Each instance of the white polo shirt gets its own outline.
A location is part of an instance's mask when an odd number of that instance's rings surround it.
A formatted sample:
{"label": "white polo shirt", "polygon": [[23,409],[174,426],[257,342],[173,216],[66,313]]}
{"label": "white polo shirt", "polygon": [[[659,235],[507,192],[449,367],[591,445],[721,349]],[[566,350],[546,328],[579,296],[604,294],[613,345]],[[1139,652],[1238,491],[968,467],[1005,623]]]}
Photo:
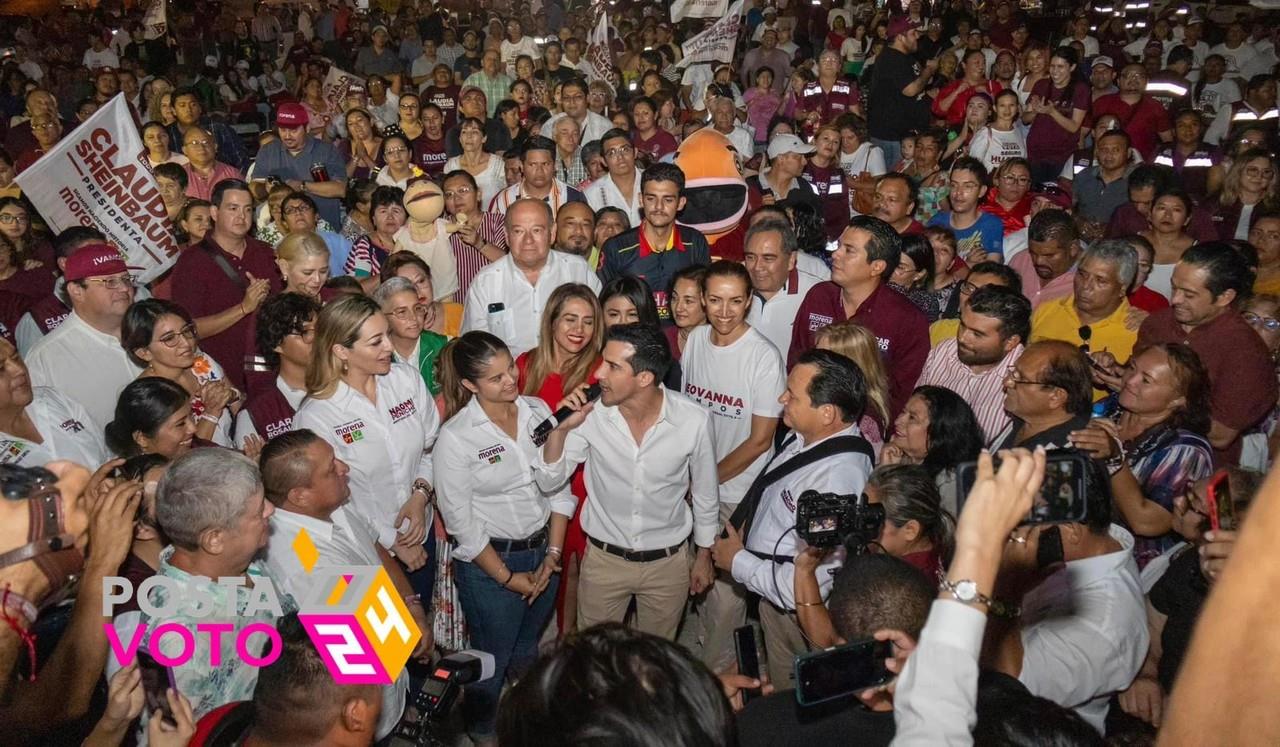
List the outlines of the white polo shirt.
{"label": "white polo shirt", "polygon": [[[270,519],[271,532],[264,560],[272,580],[296,601],[301,598],[311,582],[292,545],[301,529],[306,529],[318,553],[314,568],[342,566],[383,566],[376,550],[377,536],[372,526],[345,505],[335,510],[328,521],[277,508]],[[383,686],[383,707],[376,730],[376,738],[381,739],[394,729],[403,712],[409,683],[407,669],[403,669],[393,684]]]}
{"label": "white polo shirt", "polygon": [[749,324],[771,342],[784,358],[791,344],[793,324],[800,305],[808,292],[817,283],[822,282],[821,278],[801,269],[798,261],[797,266],[789,275],[785,285],[768,300],[757,294],[753,294],[752,305],[747,318]]}
{"label": "white polo shirt", "polygon": [[22,466],[42,466],[54,460],[68,460],[86,467],[92,471],[109,459],[110,455],[104,443],[103,427],[95,423],[83,407],[56,390],[48,387],[33,387],[33,400],[25,409],[42,438],[43,443],[35,443],[27,439],[0,431],[0,463]]}
{"label": "white polo shirt", "polygon": [[628,197],[624,196],[609,174],[595,180],[584,189],[584,194],[591,208],[596,211],[606,206],[616,207],[627,213],[631,227],[639,226],[641,219],[640,209],[642,205],[641,186],[642,169],[636,168],[634,181],[628,205]]}
{"label": "white polo shirt", "polygon": [[490,539],[524,539],[534,534],[547,524],[552,510],[571,519],[577,503],[566,484],[546,492],[535,483],[533,465],[538,461],[539,449],[532,441],[531,431],[551,414],[551,408],[537,397],[517,397],[517,438],[513,440],[490,420],[476,398],[442,426],[433,454],[437,497],[444,525],[457,544],[452,554],[455,559],[470,562],[488,546]]}
{"label": "white polo shirt", "polygon": [[118,337],[98,331],[85,322],[73,311],[60,326],[34,344],[25,359],[34,385],[54,388],[83,407],[93,421],[104,426],[112,421],[119,394],[142,370],[129,359]]}
{"label": "white polo shirt", "polygon": [[[432,480],[431,450],[439,428],[437,408],[416,368],[395,361],[388,374],[377,376],[377,403],[372,402],[344,382],[339,382],[335,393],[327,399],[306,398],[293,419],[294,429],[309,428],[333,446],[336,456],[348,464],[352,509],[376,528],[379,543],[390,549],[396,538],[395,516],[411,496],[413,482],[417,479]],[[433,515],[428,507],[427,522]],[[429,531],[426,540],[434,541]]]}
{"label": "white polo shirt", "polygon": [[482,268],[469,286],[461,329],[463,333],[475,330],[487,331],[502,339],[515,356],[537,346],[542,313],[552,292],[565,283],[584,283],[598,294],[601,287],[600,279],[583,258],[551,249],[535,285],[531,285],[510,254]]}

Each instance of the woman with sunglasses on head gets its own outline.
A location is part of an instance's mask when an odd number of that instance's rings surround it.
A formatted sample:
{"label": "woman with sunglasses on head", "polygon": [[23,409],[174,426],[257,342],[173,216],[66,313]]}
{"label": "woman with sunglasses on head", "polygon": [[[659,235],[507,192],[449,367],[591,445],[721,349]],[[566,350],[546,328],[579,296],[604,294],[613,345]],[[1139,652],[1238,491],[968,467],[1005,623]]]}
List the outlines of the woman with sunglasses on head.
{"label": "woman with sunglasses on head", "polygon": [[1185,345],[1157,344],[1132,357],[1114,401],[1118,408],[1113,418],[1094,418],[1085,429],[1073,432],[1070,437],[1072,445],[1107,463],[1114,501],[1125,523],[1135,534],[1134,553],[1140,568],[1177,542],[1171,533],[1173,501],[1186,484],[1211,474],[1213,467],[1212,450],[1207,440],[1210,410],[1208,373],[1196,353]]}
{"label": "woman with sunglasses on head", "polygon": [[242,395],[227,380],[221,367],[216,361],[199,351],[195,324],[185,309],[174,303],[159,299],[147,299],[133,304],[126,313],[121,328],[121,342],[131,360],[143,368],[138,378],[160,377],[180,385],[191,397],[191,413],[196,422],[196,434],[200,439],[230,448],[232,425]]}
{"label": "woman with sunglasses on head", "polygon": [[308,428],[324,438],[350,468],[351,506],[377,530],[379,543],[400,560],[416,593],[429,601],[434,590],[434,539],[429,537],[433,476],[430,453],[439,427],[439,413],[418,369],[396,361],[387,319],[378,304],[367,296],[351,295],[326,305],[318,315],[306,379],[307,396],[293,418],[293,429]]}

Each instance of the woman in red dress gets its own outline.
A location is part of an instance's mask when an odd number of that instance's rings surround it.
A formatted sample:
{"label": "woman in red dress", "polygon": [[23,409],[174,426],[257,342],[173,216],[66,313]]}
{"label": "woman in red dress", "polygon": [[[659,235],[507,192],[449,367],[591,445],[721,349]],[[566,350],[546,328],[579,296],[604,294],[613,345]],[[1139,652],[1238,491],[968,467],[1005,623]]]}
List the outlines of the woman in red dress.
{"label": "woman in red dress", "polygon": [[[543,311],[538,346],[516,358],[521,394],[538,396],[554,410],[566,394],[582,385],[595,382],[594,370],[598,367],[604,338],[603,315],[596,294],[586,285],[573,283],[560,286],[551,294]],[[562,563],[563,573],[557,597],[558,624],[561,633],[576,629],[576,595],[579,563],[586,548],[586,538],[580,523],[581,510],[586,494],[582,468],[578,467],[572,478],[571,491],[578,499],[578,506],[565,535]]]}

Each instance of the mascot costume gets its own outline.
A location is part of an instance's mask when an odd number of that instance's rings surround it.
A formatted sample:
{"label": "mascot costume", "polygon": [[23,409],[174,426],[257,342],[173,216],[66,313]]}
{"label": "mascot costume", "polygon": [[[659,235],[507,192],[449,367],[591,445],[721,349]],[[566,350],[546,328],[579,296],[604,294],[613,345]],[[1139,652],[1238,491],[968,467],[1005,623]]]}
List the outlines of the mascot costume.
{"label": "mascot costume", "polygon": [[759,206],[759,196],[749,189],[739,163],[751,154],[738,154],[726,136],[707,126],[693,133],[680,144],[673,161],[685,174],[685,207],[679,216],[679,222],[699,230],[707,238],[714,259],[742,260],[746,227],[745,215]]}
{"label": "mascot costume", "polygon": [[[457,224],[447,222],[442,216],[444,212],[444,198],[441,188],[427,177],[410,182],[405,191],[403,204],[408,216],[408,222],[394,235],[396,251],[410,251],[427,263],[430,268],[436,300],[452,301],[459,288],[456,262],[448,236],[458,229]],[[466,220],[465,216],[460,216],[459,220]]]}

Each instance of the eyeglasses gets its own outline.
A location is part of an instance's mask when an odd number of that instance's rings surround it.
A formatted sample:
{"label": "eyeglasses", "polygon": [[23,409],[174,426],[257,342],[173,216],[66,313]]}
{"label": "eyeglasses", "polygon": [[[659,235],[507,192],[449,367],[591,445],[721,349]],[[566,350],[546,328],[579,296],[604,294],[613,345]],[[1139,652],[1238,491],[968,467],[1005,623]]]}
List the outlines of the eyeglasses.
{"label": "eyeglasses", "polygon": [[1083,325],[1077,329],[1078,335],[1082,341],[1080,349],[1086,353],[1090,353],[1090,343],[1092,332],[1090,325]]}
{"label": "eyeglasses", "polygon": [[1046,382],[1034,380],[1026,378],[1016,369],[1016,365],[1012,365],[1005,371],[1005,380],[1016,386],[1028,384],[1043,386],[1054,386]]}
{"label": "eyeglasses", "polygon": [[1001,181],[1008,183],[1026,185],[1030,184],[1030,177],[1022,177],[1011,175],[1006,175],[1001,177]]}
{"label": "eyeglasses", "polygon": [[305,343],[309,344],[314,341],[316,330],[314,326],[306,327],[300,330],[295,330],[289,333],[289,336],[295,336],[300,338]]}
{"label": "eyeglasses", "polygon": [[613,160],[617,158],[629,155],[633,152],[633,147],[629,145],[612,148],[604,153],[604,157],[608,160]]}
{"label": "eyeglasses", "polygon": [[21,215],[13,214],[0,214],[0,224],[29,223],[30,221],[29,217],[25,214]]}
{"label": "eyeglasses", "polygon": [[960,290],[961,294],[967,296],[971,295],[978,290],[978,286],[970,282],[966,281],[960,285]]}
{"label": "eyeglasses", "polygon": [[188,146],[203,147],[209,147],[213,144],[210,140],[206,139],[195,139],[197,140],[188,141],[186,144]]}
{"label": "eyeglasses", "polygon": [[424,304],[417,304],[411,307],[401,307],[389,312],[384,312],[384,315],[403,321],[407,321],[415,319],[426,313],[428,307]]}
{"label": "eyeglasses", "polygon": [[561,97],[561,101],[579,101],[584,100],[585,97],[581,94],[570,95],[562,94]]}
{"label": "eyeglasses", "polygon": [[287,215],[295,215],[311,213],[312,209],[308,206],[304,204],[292,206],[283,210],[283,213]]}
{"label": "eyeglasses", "polygon": [[158,341],[169,348],[177,348],[180,338],[193,343],[197,338],[197,334],[194,325],[189,324],[174,332],[170,332],[160,337]]}
{"label": "eyeglasses", "polygon": [[1272,317],[1264,317],[1252,312],[1246,312],[1242,314],[1245,321],[1250,325],[1256,328],[1261,328],[1273,332],[1280,330],[1280,320]]}
{"label": "eyeglasses", "polygon": [[471,194],[476,191],[470,187],[461,187],[443,192],[446,199],[457,196],[463,196]]}
{"label": "eyeglasses", "polygon": [[407,102],[399,104],[399,109],[403,110],[407,110],[416,109],[420,107],[419,103],[413,102]]}
{"label": "eyeglasses", "polygon": [[135,287],[136,283],[133,277],[127,276],[122,277],[92,278],[87,278],[85,282],[99,284],[110,290],[130,289]]}
{"label": "eyeglasses", "polygon": [[400,155],[408,153],[410,151],[406,148],[402,147],[392,148],[384,149],[384,155]]}

